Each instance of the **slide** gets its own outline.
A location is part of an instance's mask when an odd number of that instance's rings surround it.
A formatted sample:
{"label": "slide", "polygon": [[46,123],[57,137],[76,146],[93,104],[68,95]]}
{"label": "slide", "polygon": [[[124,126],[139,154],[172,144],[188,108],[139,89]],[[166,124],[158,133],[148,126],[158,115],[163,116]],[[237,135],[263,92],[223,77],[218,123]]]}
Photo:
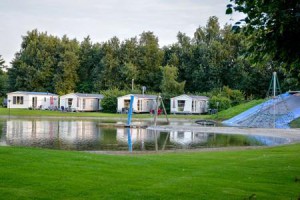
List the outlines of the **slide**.
{"label": "slide", "polygon": [[280,95],[273,99],[271,99],[252,108],[228,120],[222,122],[224,125],[231,126],[256,127],[259,128],[289,128],[289,123],[295,119],[300,117],[300,92],[290,93],[289,92]]}

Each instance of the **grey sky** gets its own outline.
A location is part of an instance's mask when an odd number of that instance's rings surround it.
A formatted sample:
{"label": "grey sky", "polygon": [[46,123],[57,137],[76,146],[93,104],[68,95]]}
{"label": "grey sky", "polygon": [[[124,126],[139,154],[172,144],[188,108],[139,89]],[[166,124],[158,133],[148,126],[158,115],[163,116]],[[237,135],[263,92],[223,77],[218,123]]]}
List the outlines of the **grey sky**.
{"label": "grey sky", "polygon": [[115,35],[121,40],[140,35],[144,31],[152,31],[159,39],[160,46],[172,44],[176,42],[176,35],[180,31],[192,37],[195,30],[200,26],[205,26],[207,21],[210,16],[218,16],[221,27],[226,23],[232,23],[229,16],[225,15],[226,4],[228,4],[230,0],[0,0],[0,53],[8,65],[15,53],[20,50],[21,41],[26,32],[35,29],[39,31],[45,31],[49,34],[61,37],[65,34],[70,38],[77,38],[80,42],[85,37],[89,35],[94,43],[107,41]]}

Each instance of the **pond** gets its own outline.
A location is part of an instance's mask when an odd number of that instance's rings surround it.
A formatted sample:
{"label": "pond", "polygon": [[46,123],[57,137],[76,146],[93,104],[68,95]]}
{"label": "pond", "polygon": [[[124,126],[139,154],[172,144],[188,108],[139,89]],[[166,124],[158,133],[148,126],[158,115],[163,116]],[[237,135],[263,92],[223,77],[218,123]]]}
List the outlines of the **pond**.
{"label": "pond", "polygon": [[[161,151],[170,150],[191,149],[240,146],[265,146],[283,144],[289,142],[282,138],[277,138],[257,136],[236,135],[212,133],[203,133],[187,131],[175,131],[165,132],[149,130],[141,128],[127,128],[113,126],[115,123],[121,123],[117,121],[109,126],[102,126],[104,121],[88,119],[90,120],[75,119],[70,120],[62,119],[23,119],[12,118],[10,119],[0,119],[0,146],[26,146],[46,148],[52,149],[90,151]],[[175,125],[188,125],[193,122],[184,122],[171,122]],[[146,126],[149,122],[145,121],[139,123]]]}

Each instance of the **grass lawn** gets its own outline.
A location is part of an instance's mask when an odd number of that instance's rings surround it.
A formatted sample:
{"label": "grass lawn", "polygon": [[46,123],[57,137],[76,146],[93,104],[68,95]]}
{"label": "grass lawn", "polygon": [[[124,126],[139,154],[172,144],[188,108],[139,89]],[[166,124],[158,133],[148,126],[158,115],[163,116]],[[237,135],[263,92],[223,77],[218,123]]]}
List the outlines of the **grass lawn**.
{"label": "grass lawn", "polygon": [[62,151],[15,147],[0,147],[0,199],[117,199],[252,199],[292,199],[300,199],[300,144],[289,145],[262,149],[236,151],[230,150],[222,152],[208,152],[170,153],[143,155],[108,155],[92,154],[81,152]]}
{"label": "grass lawn", "polygon": [[[110,118],[127,118],[127,114],[108,113],[96,112],[63,112],[57,111],[39,110],[17,109],[0,108],[0,115],[5,115],[5,116],[9,115],[14,116],[25,116],[48,117],[85,117],[89,117]],[[171,114],[167,117],[174,119],[212,119],[219,120],[228,119],[254,106],[262,102],[264,100],[253,100],[253,101],[233,107],[214,115],[175,115]],[[154,118],[150,114],[134,114],[132,119],[137,119]],[[160,115],[159,118],[165,118],[165,115]]]}

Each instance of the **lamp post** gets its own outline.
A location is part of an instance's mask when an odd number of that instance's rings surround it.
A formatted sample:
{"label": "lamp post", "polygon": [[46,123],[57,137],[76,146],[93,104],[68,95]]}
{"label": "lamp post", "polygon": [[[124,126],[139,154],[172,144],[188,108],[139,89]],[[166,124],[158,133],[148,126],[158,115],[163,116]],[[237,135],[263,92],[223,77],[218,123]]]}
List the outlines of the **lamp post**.
{"label": "lamp post", "polygon": [[218,112],[219,102],[216,102],[217,110],[217,118],[218,116]]}

